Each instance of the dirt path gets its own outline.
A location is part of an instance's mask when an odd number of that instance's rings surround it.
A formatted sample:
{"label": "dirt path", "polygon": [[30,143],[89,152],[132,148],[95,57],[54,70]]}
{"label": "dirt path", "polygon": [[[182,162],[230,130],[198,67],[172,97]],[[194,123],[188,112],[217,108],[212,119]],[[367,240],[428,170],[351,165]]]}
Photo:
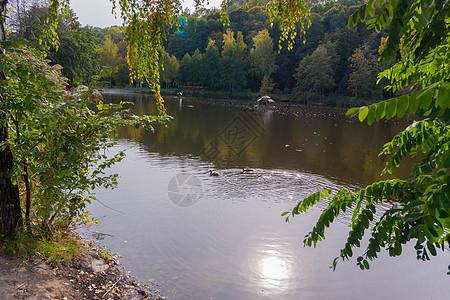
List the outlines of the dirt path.
{"label": "dirt path", "polygon": [[68,266],[53,266],[39,258],[33,258],[26,261],[15,258],[0,256],[0,299],[4,300],[15,299],[39,300],[44,299],[131,299],[135,300],[142,299],[164,299],[155,292],[151,291],[148,287],[134,281],[121,270],[105,263],[98,256],[93,248],[81,241],[82,245],[82,252]]}

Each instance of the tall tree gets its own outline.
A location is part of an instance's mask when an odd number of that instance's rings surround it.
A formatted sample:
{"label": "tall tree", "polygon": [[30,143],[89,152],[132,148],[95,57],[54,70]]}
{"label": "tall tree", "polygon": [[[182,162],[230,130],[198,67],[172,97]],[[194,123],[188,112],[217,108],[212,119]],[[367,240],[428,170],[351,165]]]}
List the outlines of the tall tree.
{"label": "tall tree", "polygon": [[117,85],[122,86],[126,86],[130,84],[130,76],[129,66],[126,60],[127,55],[127,51],[126,42],[122,40],[120,41],[119,41],[117,45],[118,49],[117,54],[118,52],[117,66],[118,68],[117,73],[112,74],[112,76]]}
{"label": "tall tree", "polygon": [[124,36],[122,31],[119,27],[115,26],[114,26],[107,28],[107,35],[113,40],[115,44],[117,44],[124,39]]}
{"label": "tall tree", "polygon": [[[113,39],[111,39],[109,35],[107,35],[104,42],[103,46],[100,50],[101,60],[101,65],[104,66],[111,67],[115,67],[118,63],[118,46],[115,44]],[[115,83],[113,79],[113,74],[109,74],[110,87],[114,87]]]}
{"label": "tall tree", "polygon": [[[12,182],[11,177],[13,165],[13,159],[10,147],[8,143],[8,138],[9,138],[5,103],[3,97],[3,91],[0,95],[0,111],[0,142],[3,146],[0,149],[0,233],[13,233],[21,220],[21,209],[18,186]],[[8,0],[0,0],[0,39],[3,43],[6,39],[5,25],[7,6]],[[6,85],[6,76],[2,70],[0,73],[0,85],[1,89],[5,89]],[[4,61],[5,51],[0,45],[0,61]]]}
{"label": "tall tree", "polygon": [[295,76],[297,80],[297,87],[298,91],[305,91],[314,93],[316,97],[322,99],[327,89],[331,89],[335,84],[333,76],[333,71],[331,65],[331,57],[327,54],[327,50],[323,45],[319,45],[313,54],[302,59],[297,69],[297,73]]}
{"label": "tall tree", "polygon": [[[73,86],[86,82],[91,76],[99,72],[99,56],[95,49],[95,40],[92,29],[88,27],[82,27],[73,11],[69,10],[67,14],[58,16],[58,26],[55,31],[58,35],[58,47],[54,46],[50,47],[47,52],[47,58],[51,60],[53,64],[60,64],[63,68],[63,75],[69,79],[69,84]],[[50,10],[47,2],[44,1],[36,2],[19,10],[20,14],[16,13],[10,35],[15,39],[23,39],[27,40],[30,46],[43,51],[46,45],[41,43],[45,37],[47,29],[46,21],[50,16]]]}
{"label": "tall tree", "polygon": [[210,39],[207,46],[205,54],[203,56],[203,67],[202,72],[203,78],[202,80],[209,89],[213,89],[217,88],[220,76],[219,67],[220,59],[220,55],[219,50],[215,44],[215,41]]}
{"label": "tall tree", "polygon": [[262,95],[267,95],[273,92],[274,85],[272,81],[269,76],[265,75],[262,80],[261,87],[259,91],[259,94]]}
{"label": "tall tree", "polygon": [[244,37],[241,31],[238,31],[236,36],[235,47],[234,51],[233,52],[233,58],[242,62],[243,64],[244,58],[245,60],[247,54],[246,51],[247,46],[244,40]]}
{"label": "tall tree", "polygon": [[202,62],[203,56],[200,52],[199,49],[196,49],[193,54],[191,58],[191,65],[192,71],[190,75],[191,80],[193,84],[194,85],[198,86],[202,85],[200,72],[199,72],[202,68]]}
{"label": "tall tree", "polygon": [[234,37],[234,32],[227,28],[227,32],[223,36],[223,40],[222,55],[220,63],[221,79],[220,81],[223,87],[227,89],[231,92],[238,90],[244,86],[245,82],[245,72],[243,66],[242,54],[246,46],[242,39],[242,34],[238,32],[239,44]]}
{"label": "tall tree", "polygon": [[162,62],[163,70],[161,70],[161,75],[162,79],[165,83],[167,88],[171,87],[172,83],[174,80],[177,72],[180,67],[180,65],[176,57],[172,55],[171,57],[167,52],[164,51],[162,55]]}
{"label": "tall tree", "polygon": [[187,53],[186,53],[180,62],[180,67],[178,73],[177,71],[176,79],[182,84],[191,84],[192,79],[191,78],[191,73],[196,71],[192,68],[192,57]]}
{"label": "tall tree", "polygon": [[101,56],[101,65],[104,66],[108,66],[113,67],[117,64],[118,54],[118,46],[115,44],[113,39],[111,39],[109,35],[105,37],[105,40],[103,46],[100,50]]}
{"label": "tall tree", "polygon": [[377,76],[380,70],[377,58],[366,42],[363,45],[356,49],[352,56],[349,59],[351,71],[349,75],[349,88],[353,91],[356,98],[360,97],[368,99],[373,99],[381,96],[381,88],[377,84]]}
{"label": "tall tree", "polygon": [[264,76],[270,77],[277,70],[277,66],[275,62],[276,57],[276,53],[273,49],[273,41],[269,34],[268,30],[264,29],[257,34],[253,39],[253,46],[250,52],[250,56],[252,64],[252,69],[255,75],[261,80],[262,80]]}

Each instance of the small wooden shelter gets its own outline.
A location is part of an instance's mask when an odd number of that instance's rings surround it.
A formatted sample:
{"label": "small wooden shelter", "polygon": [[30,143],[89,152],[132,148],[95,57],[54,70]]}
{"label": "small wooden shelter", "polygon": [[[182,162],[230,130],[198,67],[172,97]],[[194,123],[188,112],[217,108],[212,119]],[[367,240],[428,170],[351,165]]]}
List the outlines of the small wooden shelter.
{"label": "small wooden shelter", "polygon": [[258,107],[262,108],[271,107],[273,106],[275,101],[268,96],[266,95],[257,100],[258,106]]}

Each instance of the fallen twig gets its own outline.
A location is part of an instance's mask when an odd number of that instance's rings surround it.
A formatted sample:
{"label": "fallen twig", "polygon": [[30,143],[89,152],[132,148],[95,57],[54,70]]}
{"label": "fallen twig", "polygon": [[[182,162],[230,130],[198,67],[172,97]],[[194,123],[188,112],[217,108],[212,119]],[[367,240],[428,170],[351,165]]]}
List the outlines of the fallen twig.
{"label": "fallen twig", "polygon": [[102,297],[103,298],[113,289],[122,278],[121,276],[112,286],[110,289],[108,289]]}

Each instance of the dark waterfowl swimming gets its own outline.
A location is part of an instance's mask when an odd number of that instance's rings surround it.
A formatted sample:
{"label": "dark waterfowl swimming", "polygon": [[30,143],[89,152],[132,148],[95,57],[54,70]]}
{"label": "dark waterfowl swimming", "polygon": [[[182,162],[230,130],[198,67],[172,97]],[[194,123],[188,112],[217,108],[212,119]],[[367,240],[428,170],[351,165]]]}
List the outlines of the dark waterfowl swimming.
{"label": "dark waterfowl swimming", "polygon": [[214,172],[211,170],[210,171],[210,176],[219,176],[219,174]]}

